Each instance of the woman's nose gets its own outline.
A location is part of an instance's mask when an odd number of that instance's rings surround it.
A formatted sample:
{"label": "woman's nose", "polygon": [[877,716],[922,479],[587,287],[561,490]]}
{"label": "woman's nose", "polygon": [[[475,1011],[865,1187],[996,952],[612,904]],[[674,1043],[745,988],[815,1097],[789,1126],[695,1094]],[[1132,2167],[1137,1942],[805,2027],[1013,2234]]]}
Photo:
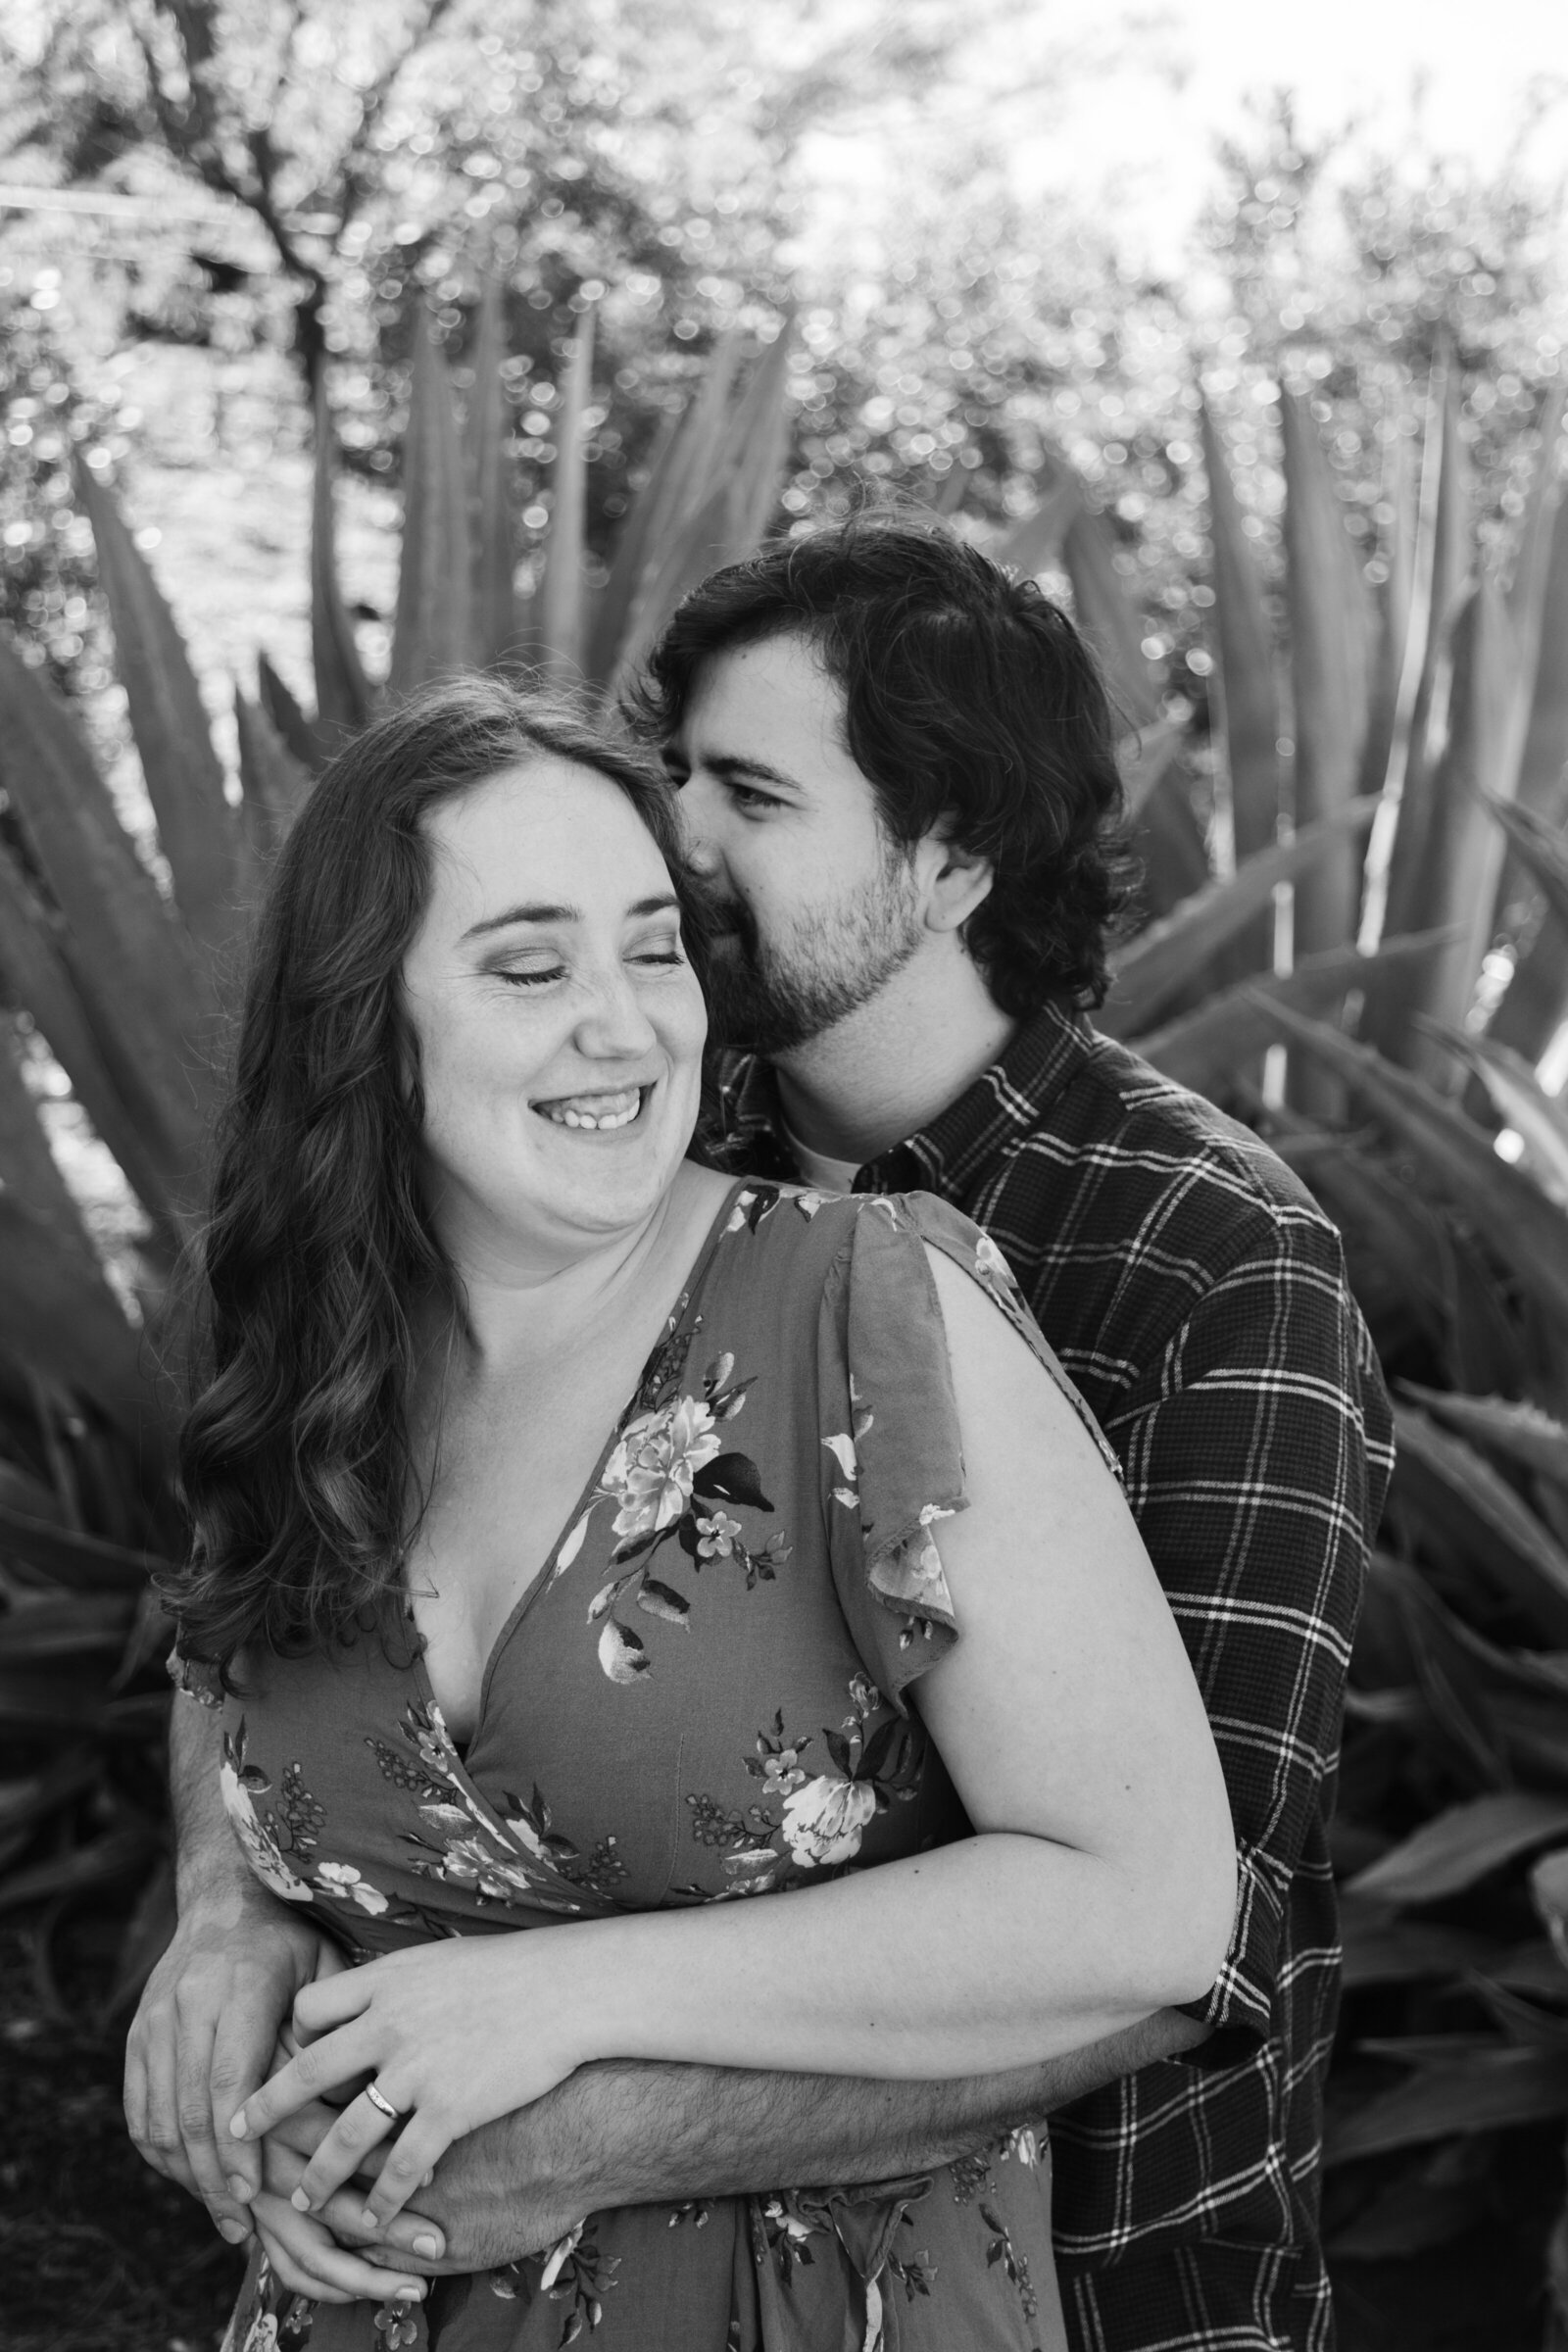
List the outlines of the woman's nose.
{"label": "woman's nose", "polygon": [[605,974],[593,992],[591,1003],[584,1007],[577,1026],[579,1044],[585,1052],[604,1057],[627,1058],[647,1053],[657,1041],[657,1034],[627,974],[617,966]]}

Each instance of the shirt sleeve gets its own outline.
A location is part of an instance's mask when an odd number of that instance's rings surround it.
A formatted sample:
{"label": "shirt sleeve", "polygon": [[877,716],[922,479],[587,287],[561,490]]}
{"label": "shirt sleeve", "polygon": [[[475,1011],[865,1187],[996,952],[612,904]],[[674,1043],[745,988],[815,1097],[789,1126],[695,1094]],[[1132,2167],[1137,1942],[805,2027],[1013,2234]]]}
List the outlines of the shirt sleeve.
{"label": "shirt sleeve", "polygon": [[1370,1341],[1346,1282],[1338,1235],[1304,1210],[1261,1218],[1145,1378],[1104,1424],[1122,1460],[1129,1501],[1193,1660],[1226,1779],[1237,1838],[1239,1889],[1232,1942],[1212,1992],[1183,2009],[1214,2032],[1194,2062],[1226,2064],[1270,2034],[1290,1883],[1310,1843],[1314,1867],[1328,1868],[1322,1841],[1338,1763],[1348,1664],[1363,1594],[1368,1552],[1392,1463],[1391,1417]]}

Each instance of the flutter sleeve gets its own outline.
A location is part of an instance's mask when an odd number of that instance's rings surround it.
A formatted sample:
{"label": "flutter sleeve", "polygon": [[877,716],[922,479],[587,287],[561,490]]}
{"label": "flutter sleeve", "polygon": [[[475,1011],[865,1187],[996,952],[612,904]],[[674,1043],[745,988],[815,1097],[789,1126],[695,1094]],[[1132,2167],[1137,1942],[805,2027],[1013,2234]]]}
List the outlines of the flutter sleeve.
{"label": "flutter sleeve", "polygon": [[959,1424],[946,1333],[927,1248],[939,1250],[964,1270],[1027,1343],[1047,1376],[1065,1394],[1090,1431],[1111,1476],[1118,1475],[1114,1456],[1031,1318],[1000,1250],[967,1219],[931,1195],[862,1196],[843,1205],[851,1220],[824,1286],[818,1332],[817,1384],[823,1510],[837,1595],[860,1656],[884,1694],[906,1712],[906,1687],[942,1658],[960,1634],[941,1558],[941,1526],[967,1505]]}

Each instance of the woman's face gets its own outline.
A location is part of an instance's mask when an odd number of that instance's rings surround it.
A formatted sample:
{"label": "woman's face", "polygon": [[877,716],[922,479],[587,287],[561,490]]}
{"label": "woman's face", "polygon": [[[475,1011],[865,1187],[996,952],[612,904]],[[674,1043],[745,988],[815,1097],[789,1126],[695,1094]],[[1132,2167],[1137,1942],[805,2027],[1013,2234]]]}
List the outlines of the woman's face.
{"label": "woman's face", "polygon": [[418,1045],[428,1201],[444,1248],[466,1273],[558,1264],[646,1220],[670,1185],[696,1123],[706,1018],[703,996],[681,947],[677,901],[660,850],[620,789],[594,769],[542,755],[435,808],[425,825],[433,849],[431,897],[402,972],[407,1013]]}

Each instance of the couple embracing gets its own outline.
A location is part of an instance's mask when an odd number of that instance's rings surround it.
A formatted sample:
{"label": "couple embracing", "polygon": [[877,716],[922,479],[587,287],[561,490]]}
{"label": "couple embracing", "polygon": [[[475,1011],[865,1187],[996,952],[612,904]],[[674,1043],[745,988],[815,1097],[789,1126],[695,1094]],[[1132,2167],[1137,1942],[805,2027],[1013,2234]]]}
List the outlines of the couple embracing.
{"label": "couple embracing", "polygon": [[1334,2330],[1316,2226],[1322,2092],[1339,1973],[1328,1843],[1346,1666],[1390,1455],[1390,1416],[1330,1223],[1259,1142],[1092,1028],[1123,884],[1109,708],[1084,644],[1047,597],[938,531],[872,519],[784,543],[696,589],[649,662],[635,716],[662,760],[493,680],[440,686],[371,726],[322,775],[283,854],[258,937],[206,1248],[212,1369],[182,1444],[193,1560],[174,1591],[180,1921],[130,2035],[126,2109],[136,2141],[251,2251],[228,2352],[546,2352],[579,2339],[594,2352],[1329,2352]]}

